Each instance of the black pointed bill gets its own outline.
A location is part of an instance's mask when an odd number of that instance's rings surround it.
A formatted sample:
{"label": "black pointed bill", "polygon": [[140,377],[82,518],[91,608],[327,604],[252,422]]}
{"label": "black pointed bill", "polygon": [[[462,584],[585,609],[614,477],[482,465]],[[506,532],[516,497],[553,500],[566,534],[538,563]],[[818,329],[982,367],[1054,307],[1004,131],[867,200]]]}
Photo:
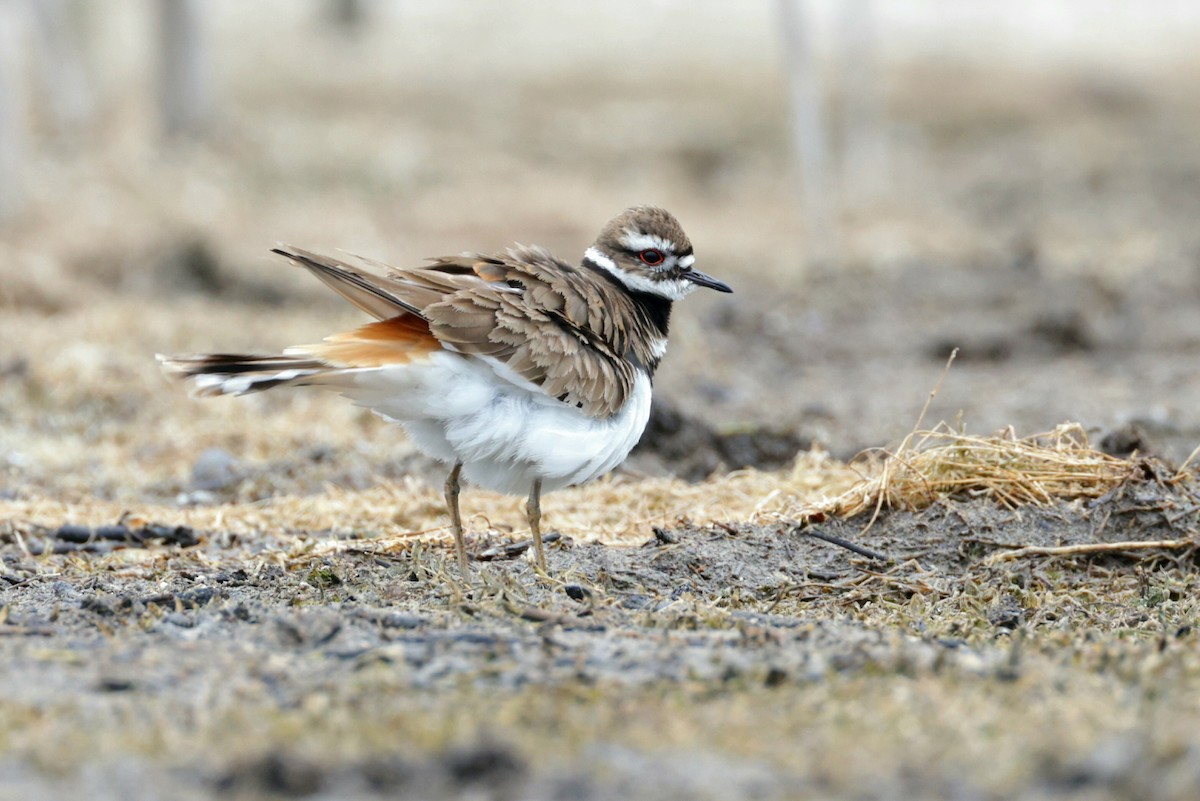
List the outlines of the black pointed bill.
{"label": "black pointed bill", "polygon": [[711,276],[693,269],[682,274],[682,278],[699,286],[713,289],[720,292],[727,293],[732,293],[733,291],[729,285]]}

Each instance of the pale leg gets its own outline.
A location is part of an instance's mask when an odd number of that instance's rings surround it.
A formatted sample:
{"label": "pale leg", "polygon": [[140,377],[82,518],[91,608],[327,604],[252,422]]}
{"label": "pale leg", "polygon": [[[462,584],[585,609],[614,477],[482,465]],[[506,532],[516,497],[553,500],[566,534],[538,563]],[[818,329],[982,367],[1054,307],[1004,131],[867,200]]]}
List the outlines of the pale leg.
{"label": "pale leg", "polygon": [[527,514],[535,549],[537,566],[544,574],[547,570],[540,526],[540,504],[541,478],[534,480],[527,502]]}
{"label": "pale leg", "polygon": [[445,498],[452,525],[460,571],[463,581],[470,581],[470,572],[459,506],[460,483],[459,478],[463,466],[460,462],[455,464],[445,483]]}

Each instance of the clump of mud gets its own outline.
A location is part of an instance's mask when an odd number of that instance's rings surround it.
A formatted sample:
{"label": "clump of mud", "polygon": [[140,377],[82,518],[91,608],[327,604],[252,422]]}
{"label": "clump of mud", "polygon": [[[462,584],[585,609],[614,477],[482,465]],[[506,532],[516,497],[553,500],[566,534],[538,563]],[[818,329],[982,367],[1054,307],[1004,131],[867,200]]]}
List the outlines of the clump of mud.
{"label": "clump of mud", "polygon": [[633,454],[636,461],[652,460],[668,472],[689,481],[699,481],[719,471],[740,469],[750,467],[762,470],[778,470],[792,463],[800,451],[810,449],[814,442],[788,431],[756,426],[727,431],[718,431],[699,418],[686,414],[670,401],[655,397],[649,422]]}

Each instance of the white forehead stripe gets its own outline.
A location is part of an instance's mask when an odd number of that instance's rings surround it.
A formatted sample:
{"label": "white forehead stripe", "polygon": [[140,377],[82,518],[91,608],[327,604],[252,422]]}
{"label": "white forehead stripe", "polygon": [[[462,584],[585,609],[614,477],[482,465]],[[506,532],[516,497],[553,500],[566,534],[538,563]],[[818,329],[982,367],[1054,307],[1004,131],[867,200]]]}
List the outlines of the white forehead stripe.
{"label": "white forehead stripe", "polygon": [[609,257],[598,250],[594,247],[590,247],[585,251],[584,258],[594,263],[609,272],[615,275],[621,272],[613,260]]}
{"label": "white forehead stripe", "polygon": [[688,255],[683,256],[678,259],[679,266],[685,268],[689,268],[693,266],[695,262],[695,257],[692,253]]}
{"label": "white forehead stripe", "polygon": [[592,246],[585,251],[584,258],[608,272],[615,277],[630,290],[658,295],[673,301],[682,299],[698,287],[691,282],[683,279],[674,279],[656,280],[644,275],[629,272],[621,268],[610,258]]}
{"label": "white forehead stripe", "polygon": [[661,237],[649,234],[644,234],[633,231],[627,229],[621,238],[622,244],[630,250],[639,251],[649,249],[656,249],[673,253],[675,249],[675,244]]}

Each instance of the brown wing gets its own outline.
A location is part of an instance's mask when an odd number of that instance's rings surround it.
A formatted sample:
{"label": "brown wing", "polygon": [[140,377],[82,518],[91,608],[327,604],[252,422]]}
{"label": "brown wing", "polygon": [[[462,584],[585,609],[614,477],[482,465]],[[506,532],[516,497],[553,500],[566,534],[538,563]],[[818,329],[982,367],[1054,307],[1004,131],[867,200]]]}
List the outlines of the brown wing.
{"label": "brown wing", "polygon": [[423,310],[433,335],[460,352],[496,359],[521,378],[541,387],[547,394],[600,419],[615,414],[631,394],[635,377],[634,366],[625,359],[624,327],[616,324],[617,310],[596,280],[534,247],[512,251],[507,258],[470,256],[457,259],[438,259],[429,269],[403,273],[414,280],[445,281],[469,264],[474,280],[455,280],[458,288]]}
{"label": "brown wing", "polygon": [[405,299],[390,279],[360,271],[344,261],[297,248],[282,245],[272,251],[309,270],[324,283],[360,309],[381,320],[407,313],[420,314],[420,309]]}
{"label": "brown wing", "polygon": [[276,250],[312,272],[361,309],[387,322],[397,316],[411,320],[409,327],[374,331],[372,326],[330,338],[327,344],[303,350],[334,361],[391,363],[403,359],[392,344],[380,345],[375,335],[404,342],[401,348],[412,349],[408,330],[424,328],[445,346],[464,354],[490,359],[508,369],[496,371],[505,378],[517,377],[538,386],[549,395],[601,419],[615,414],[632,392],[635,377],[634,366],[623,357],[629,348],[628,326],[617,319],[628,311],[608,287],[538,248],[519,248],[504,256],[467,255],[434,259],[428,266],[404,270],[385,267],[386,277],[355,268],[343,261],[292,248]]}

